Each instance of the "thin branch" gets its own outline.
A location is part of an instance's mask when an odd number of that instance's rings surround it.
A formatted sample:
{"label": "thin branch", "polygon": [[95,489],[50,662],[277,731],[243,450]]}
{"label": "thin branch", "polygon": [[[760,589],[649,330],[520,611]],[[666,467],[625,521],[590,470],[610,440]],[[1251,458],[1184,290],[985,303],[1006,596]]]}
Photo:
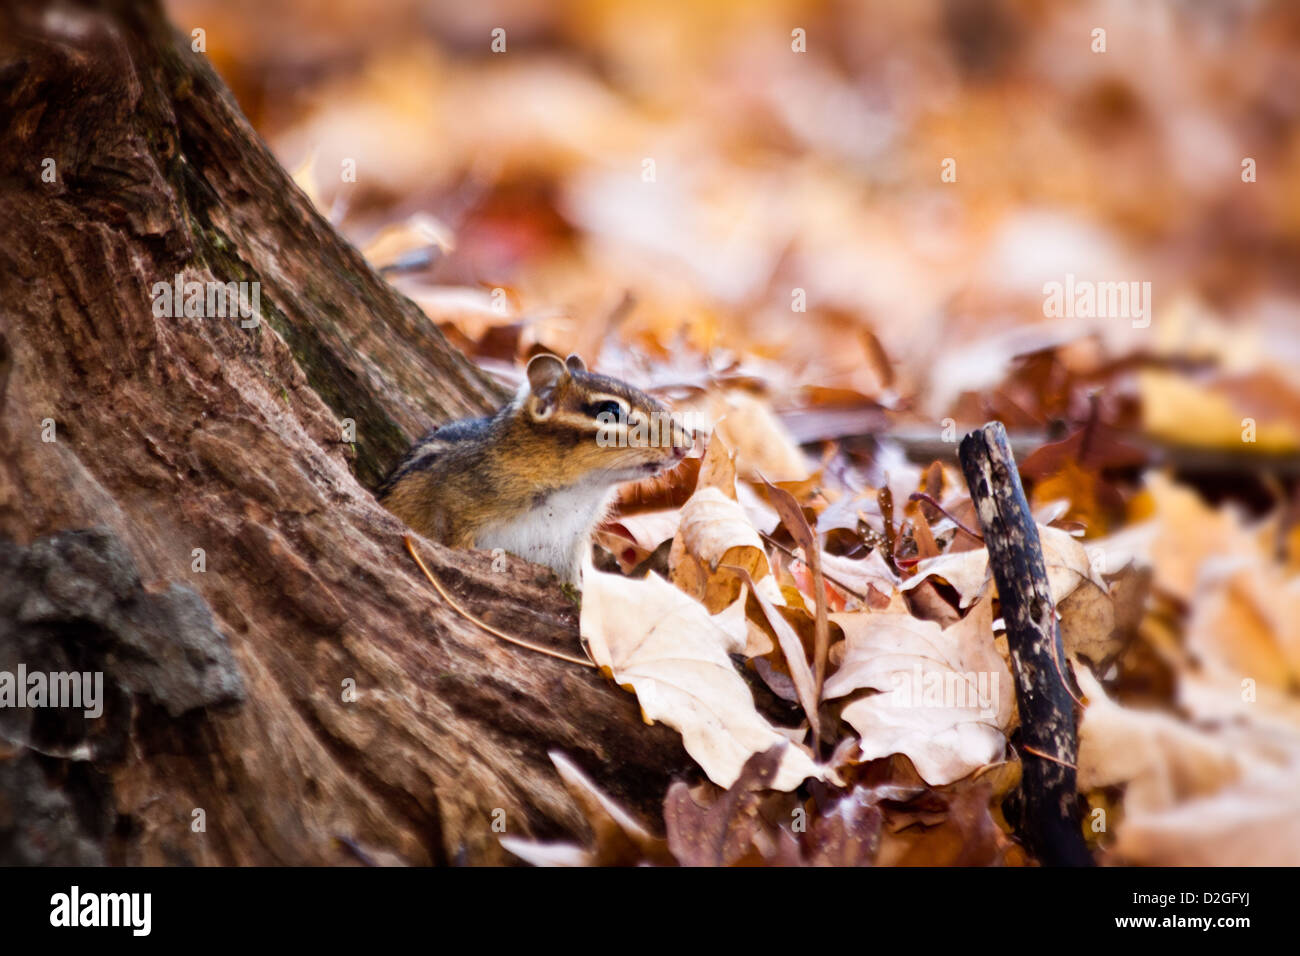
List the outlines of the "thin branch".
{"label": "thin branch", "polygon": [[1019,749],[1047,760],[1052,761],[1076,771],[1078,770],[1077,764],[1062,760],[1051,754],[1027,745],[1021,744]]}
{"label": "thin branch", "polygon": [[[828,573],[823,568],[822,575],[824,579],[860,601],[867,603],[870,599],[868,595],[862,594]],[[808,565],[810,563],[804,558],[799,556],[796,552],[780,543],[764,532],[759,532],[760,536],[766,543],[780,551],[791,559]]]}
{"label": "thin branch", "polygon": [[929,504],[951,521],[962,531],[976,540],[983,541],[984,539],[981,533],[970,528],[944,508],[940,503],[929,494],[924,492],[914,492],[909,497],[909,501],[922,501]]}

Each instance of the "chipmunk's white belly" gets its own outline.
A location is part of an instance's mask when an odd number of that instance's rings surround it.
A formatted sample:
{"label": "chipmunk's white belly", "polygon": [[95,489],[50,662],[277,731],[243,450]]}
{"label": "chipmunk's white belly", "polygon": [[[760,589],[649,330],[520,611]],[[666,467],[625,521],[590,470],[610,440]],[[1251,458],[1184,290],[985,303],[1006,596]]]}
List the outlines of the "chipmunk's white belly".
{"label": "chipmunk's white belly", "polygon": [[589,545],[592,530],[608,511],[614,495],[614,489],[585,487],[581,486],[553,493],[540,504],[510,521],[484,528],[476,536],[475,547],[489,550],[497,548],[552,568],[565,580],[577,583],[584,551]]}

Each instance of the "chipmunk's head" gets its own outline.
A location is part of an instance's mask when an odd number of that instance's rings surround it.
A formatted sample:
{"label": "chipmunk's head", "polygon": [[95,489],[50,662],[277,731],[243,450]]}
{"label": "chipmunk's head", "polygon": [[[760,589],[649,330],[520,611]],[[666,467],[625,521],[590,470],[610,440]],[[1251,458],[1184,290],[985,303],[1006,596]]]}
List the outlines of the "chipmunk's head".
{"label": "chipmunk's head", "polygon": [[534,437],[558,443],[563,451],[556,465],[566,481],[610,485],[651,476],[681,461],[692,446],[692,437],[662,402],[615,378],[590,373],[576,354],[563,361],[553,354],[540,354],[529,362],[526,381],[517,399],[523,419]]}

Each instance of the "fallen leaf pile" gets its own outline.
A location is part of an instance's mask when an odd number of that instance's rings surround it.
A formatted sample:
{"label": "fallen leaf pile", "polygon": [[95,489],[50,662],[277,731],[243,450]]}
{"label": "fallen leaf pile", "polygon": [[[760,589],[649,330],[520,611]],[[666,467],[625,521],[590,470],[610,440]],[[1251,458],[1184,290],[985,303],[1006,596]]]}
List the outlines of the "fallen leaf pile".
{"label": "fallen leaf pile", "polygon": [[[813,481],[793,515],[787,503],[750,511],[754,517],[786,515],[762,537],[741,508],[713,509],[710,528],[691,530],[686,516],[700,500],[735,504],[737,479],[721,439],[713,435],[699,474],[709,480],[679,508],[680,520],[646,523],[676,555],[675,570],[616,573],[587,570],[580,630],[598,667],[638,697],[644,717],[675,727],[709,780],[691,793],[680,783],[665,798],[665,822],[670,859],[685,865],[954,864],[1027,862],[1000,807],[1019,781],[1015,692],[986,552],[953,517],[970,502],[947,467],[901,469],[919,486],[942,489],[899,508],[892,529],[863,511],[858,547],[833,555],[819,535],[817,573],[811,572],[809,531],[845,494]],[[1078,764],[1085,834],[1102,859],[1152,864],[1297,863],[1293,820],[1300,773],[1300,695],[1295,694],[1296,617],[1284,602],[1300,595],[1295,576],[1268,556],[1281,526],[1227,517],[1158,472],[1151,472],[1130,503],[1139,518],[1117,535],[1088,539],[1050,522],[1039,526],[1049,581],[1070,663],[1085,693]],[[532,862],[589,862],[607,858],[598,838],[595,850],[546,848],[513,839],[508,846]],[[828,633],[827,676],[819,694],[814,677],[819,607]],[[1175,560],[1155,575],[1153,556],[1167,549],[1202,571],[1189,585]],[[629,849],[617,862],[663,862],[663,855]],[[754,483],[755,496],[789,495],[776,485]],[[923,540],[941,553],[911,562]],[[870,541],[892,541],[888,563]],[[626,534],[615,521],[606,540]],[[1059,523],[1064,508],[1042,515]],[[1223,552],[1222,567],[1205,555]]]}

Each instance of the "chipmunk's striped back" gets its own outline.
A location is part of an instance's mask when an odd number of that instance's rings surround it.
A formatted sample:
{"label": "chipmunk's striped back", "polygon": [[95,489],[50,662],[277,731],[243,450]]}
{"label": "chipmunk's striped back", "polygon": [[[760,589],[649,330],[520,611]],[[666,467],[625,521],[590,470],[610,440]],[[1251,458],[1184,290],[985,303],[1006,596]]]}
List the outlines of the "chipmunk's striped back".
{"label": "chipmunk's striped back", "polygon": [[479,440],[492,421],[491,415],[477,418],[453,421],[432,429],[414,443],[396,466],[383,481],[376,493],[381,502],[393,491],[395,487],[413,473],[433,467],[439,456],[460,442]]}

